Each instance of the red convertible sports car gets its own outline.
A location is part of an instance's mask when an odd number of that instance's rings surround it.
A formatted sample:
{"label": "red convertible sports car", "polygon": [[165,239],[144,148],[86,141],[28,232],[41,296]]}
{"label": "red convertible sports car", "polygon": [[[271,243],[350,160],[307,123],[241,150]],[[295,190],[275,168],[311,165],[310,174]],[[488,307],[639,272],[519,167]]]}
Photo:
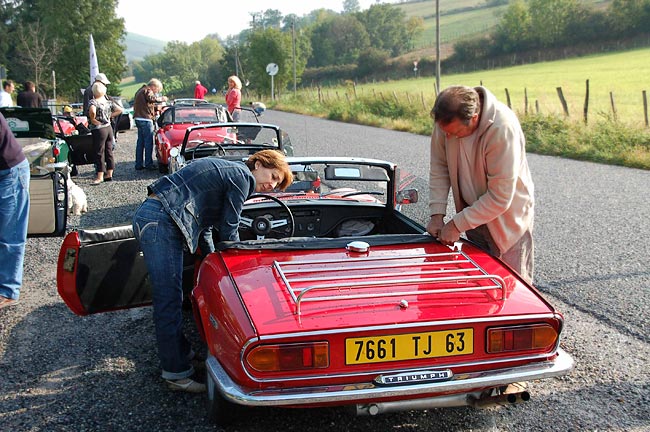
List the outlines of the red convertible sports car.
{"label": "red convertible sports car", "polygon": [[[171,148],[178,148],[182,145],[186,130],[191,127],[199,125],[232,122],[232,118],[223,105],[210,103],[204,100],[188,99],[178,99],[171,105],[165,108],[156,121],[159,128],[154,135],[154,141],[159,170],[162,174],[169,172],[171,157]],[[225,128],[217,129],[213,127],[210,131],[204,130],[200,140],[221,143],[228,134]],[[254,113],[246,117],[242,122],[258,122],[257,117]]]}
{"label": "red convertible sports car", "polygon": [[[172,148],[178,147],[182,144],[186,129],[193,126],[201,124],[222,123],[233,121],[233,120],[222,105],[204,103],[199,105],[185,104],[171,105],[165,109],[157,119],[157,124],[159,128],[155,133],[154,138],[155,150],[158,162],[159,171],[167,174],[170,161],[170,152]],[[214,130],[214,134],[224,133]]]}
{"label": "red convertible sports car", "polygon": [[[296,187],[285,192],[251,197],[245,204],[240,223],[240,242],[219,242],[217,251],[203,258],[188,257],[186,272],[197,330],[207,345],[208,417],[213,421],[226,424],[246,406],[303,407],[350,405],[360,414],[372,415],[400,410],[461,406],[481,407],[526,401],[530,396],[523,382],[565,375],[573,368],[573,360],[560,346],[564,318],[543,296],[500,261],[464,239],[449,248],[423,232],[425,228],[399,211],[402,205],[417,202],[417,190],[400,188],[397,167],[388,161],[350,158],[287,158],[298,175]],[[146,270],[129,226],[106,229],[75,231],[67,236],[59,253],[57,281],[59,293],[73,312],[82,315],[149,304],[151,295]]]}

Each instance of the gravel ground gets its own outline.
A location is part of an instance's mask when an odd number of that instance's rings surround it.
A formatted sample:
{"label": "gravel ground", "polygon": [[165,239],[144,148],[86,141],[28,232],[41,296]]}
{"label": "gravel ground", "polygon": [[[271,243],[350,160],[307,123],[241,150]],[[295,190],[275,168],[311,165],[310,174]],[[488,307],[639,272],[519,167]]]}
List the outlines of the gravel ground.
{"label": "gravel ground", "polygon": [[[536,230],[536,285],[566,317],[566,333],[562,345],[578,363],[573,373],[563,378],[531,383],[532,400],[525,404],[478,411],[466,408],[405,412],[374,417],[353,417],[343,408],[305,410],[253,409],[231,431],[319,431],[324,430],[373,431],[650,431],[650,324],[650,278],[649,263],[650,209],[646,191],[650,181],[649,172],[539,156],[528,155],[536,186],[537,207]],[[168,392],[159,374],[150,307],[86,317],[73,316],[56,292],[56,260],[62,239],[28,239],[25,263],[25,281],[20,304],[0,312],[0,431],[219,431],[205,420],[205,396]],[[426,212],[428,144],[427,137],[268,111],[262,120],[282,125],[291,135],[297,155],[327,154],[388,158],[417,176],[422,203],[408,208],[408,214],[422,221]],[[69,218],[68,228],[129,224],[133,213],[146,194],[146,187],[159,173],[133,170],[135,130],[120,135],[116,156],[115,181],[94,186],[90,184],[93,174],[91,166],[82,166],[75,181],[88,195],[89,213]],[[194,326],[188,314],[186,329]],[[197,347],[196,333],[190,332]]]}

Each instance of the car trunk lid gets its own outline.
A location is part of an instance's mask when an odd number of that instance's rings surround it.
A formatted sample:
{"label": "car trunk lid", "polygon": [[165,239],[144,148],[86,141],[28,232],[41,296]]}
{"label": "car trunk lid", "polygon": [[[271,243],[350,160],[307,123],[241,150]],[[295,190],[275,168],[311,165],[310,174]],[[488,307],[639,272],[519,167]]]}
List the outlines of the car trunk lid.
{"label": "car trunk lid", "polygon": [[516,316],[525,311],[528,315],[553,313],[552,309],[535,290],[530,288],[492,257],[466,242],[457,251],[433,241],[427,243],[371,246],[367,252],[356,252],[344,247],[337,247],[309,250],[246,250],[232,249],[222,252],[224,261],[229,268],[253,322],[260,334],[271,334],[365,327],[409,325],[408,323]]}

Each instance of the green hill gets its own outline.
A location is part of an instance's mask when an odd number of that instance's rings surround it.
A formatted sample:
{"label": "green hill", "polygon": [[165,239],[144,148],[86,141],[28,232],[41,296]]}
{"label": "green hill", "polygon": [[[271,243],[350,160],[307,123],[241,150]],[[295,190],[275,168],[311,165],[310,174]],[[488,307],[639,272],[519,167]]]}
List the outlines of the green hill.
{"label": "green hill", "polygon": [[[452,44],[461,40],[475,36],[483,35],[494,29],[502,15],[512,1],[466,0],[439,0],[440,16],[440,39],[441,45]],[[415,43],[416,50],[434,46],[436,42],[436,0],[429,0],[419,1],[418,0],[391,4],[403,10],[407,17],[418,16],[424,18],[424,31]],[[608,6],[613,0],[578,0],[578,3],[591,4],[599,8]]]}
{"label": "green hill", "polygon": [[146,55],[153,54],[160,52],[163,50],[167,43],[167,42],[140,35],[138,34],[127,32],[125,39],[126,50],[125,54],[127,62],[130,62],[134,60],[142,60]]}

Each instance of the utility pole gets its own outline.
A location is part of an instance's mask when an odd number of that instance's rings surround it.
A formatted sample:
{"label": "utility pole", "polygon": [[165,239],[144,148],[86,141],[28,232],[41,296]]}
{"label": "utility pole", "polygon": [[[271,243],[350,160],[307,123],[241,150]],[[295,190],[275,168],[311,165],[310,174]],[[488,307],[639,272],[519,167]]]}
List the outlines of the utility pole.
{"label": "utility pole", "polygon": [[441,71],[440,64],[440,11],[439,4],[440,0],[436,0],[436,92],[440,92],[440,75]]}
{"label": "utility pole", "polygon": [[239,77],[239,63],[238,48],[238,44],[236,44],[235,47],[235,66],[236,70],[235,71],[235,75]]}
{"label": "utility pole", "polygon": [[296,50],[295,29],[295,16],[292,20],[292,42],[293,64],[293,82],[294,97],[295,99],[297,89],[296,88],[297,83],[296,68]]}

